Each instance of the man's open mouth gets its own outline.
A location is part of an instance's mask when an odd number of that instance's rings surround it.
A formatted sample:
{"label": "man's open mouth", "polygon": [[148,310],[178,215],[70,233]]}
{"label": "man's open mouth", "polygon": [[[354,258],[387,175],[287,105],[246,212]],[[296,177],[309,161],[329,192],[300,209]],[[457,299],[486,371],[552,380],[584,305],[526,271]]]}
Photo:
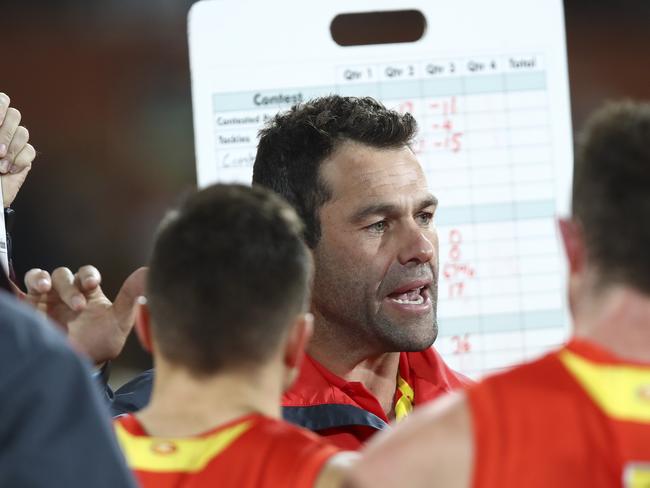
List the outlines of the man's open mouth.
{"label": "man's open mouth", "polygon": [[405,290],[399,290],[388,295],[389,299],[399,304],[410,305],[420,305],[426,302],[429,296],[429,289],[428,285],[421,285]]}

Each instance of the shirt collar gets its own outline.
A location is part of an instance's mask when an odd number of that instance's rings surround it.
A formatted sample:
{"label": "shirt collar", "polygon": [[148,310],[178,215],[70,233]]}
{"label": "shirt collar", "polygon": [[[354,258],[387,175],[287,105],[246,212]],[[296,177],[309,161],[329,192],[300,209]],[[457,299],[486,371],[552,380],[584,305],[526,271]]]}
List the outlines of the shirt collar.
{"label": "shirt collar", "polygon": [[[387,422],[386,416],[379,402],[369,390],[359,382],[348,382],[332,372],[308,354],[304,360],[299,377],[291,389],[284,395],[283,406],[306,406],[328,404],[341,404],[357,406],[373,414]],[[416,405],[430,400],[445,392],[472,383],[467,378],[452,371],[432,347],[423,351],[400,353],[398,373],[414,390],[414,401]],[[399,398],[400,394],[397,390],[395,399]]]}

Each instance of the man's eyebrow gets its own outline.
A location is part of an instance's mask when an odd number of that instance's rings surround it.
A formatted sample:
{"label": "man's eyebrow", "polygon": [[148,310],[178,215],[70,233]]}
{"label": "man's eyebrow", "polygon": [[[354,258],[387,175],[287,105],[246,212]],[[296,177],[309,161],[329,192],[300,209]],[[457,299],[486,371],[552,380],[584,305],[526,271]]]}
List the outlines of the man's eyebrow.
{"label": "man's eyebrow", "polygon": [[415,207],[419,210],[432,206],[437,207],[438,205],[438,199],[432,193],[421,200],[419,205]]}
{"label": "man's eyebrow", "polygon": [[[399,213],[399,208],[397,205],[389,203],[379,203],[366,206],[353,214],[350,220],[355,223],[362,222],[371,216],[378,215],[390,215]],[[432,206],[437,206],[439,200],[433,195],[428,195],[420,201],[415,207],[417,211]]]}
{"label": "man's eyebrow", "polygon": [[388,215],[397,213],[398,209],[397,205],[386,203],[381,203],[377,204],[371,205],[364,207],[353,214],[350,220],[355,223],[363,222],[365,220],[369,217],[375,215]]}

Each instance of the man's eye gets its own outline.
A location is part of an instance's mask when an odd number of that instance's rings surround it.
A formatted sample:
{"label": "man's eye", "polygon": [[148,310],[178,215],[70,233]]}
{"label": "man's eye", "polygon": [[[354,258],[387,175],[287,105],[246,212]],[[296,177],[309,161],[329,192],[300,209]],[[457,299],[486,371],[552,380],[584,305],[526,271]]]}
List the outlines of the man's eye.
{"label": "man's eye", "polygon": [[433,219],[433,213],[429,212],[420,212],[420,213],[416,215],[416,220],[420,225],[427,226],[430,224]]}
{"label": "man's eye", "polygon": [[372,224],[367,227],[367,229],[373,232],[380,233],[384,232],[387,228],[388,224],[385,220],[383,220]]}

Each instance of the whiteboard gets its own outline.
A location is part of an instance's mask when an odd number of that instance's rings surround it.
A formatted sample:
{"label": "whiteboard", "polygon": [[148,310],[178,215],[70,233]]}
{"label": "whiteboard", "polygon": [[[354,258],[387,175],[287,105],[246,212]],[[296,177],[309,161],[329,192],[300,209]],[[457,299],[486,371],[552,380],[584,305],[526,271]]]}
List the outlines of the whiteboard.
{"label": "whiteboard", "polygon": [[[412,112],[421,127],[414,146],[432,191],[441,201],[436,220],[440,240],[439,331],[436,348],[452,367],[474,378],[538,356],[566,340],[569,321],[565,299],[566,272],[555,225],[555,215],[568,214],[572,167],[572,143],[563,11],[561,0],[424,1],[332,0],[325,2],[241,0],[205,0],[194,4],[189,14],[189,40],[198,184],[203,186],[220,181],[250,183],[257,142],[257,132],[270,117],[297,102],[332,93],[375,97],[393,109]],[[421,40],[411,43],[342,47],[333,42],[329,30],[332,19],[339,13],[408,9],[419,9],[427,19],[427,28]]]}

